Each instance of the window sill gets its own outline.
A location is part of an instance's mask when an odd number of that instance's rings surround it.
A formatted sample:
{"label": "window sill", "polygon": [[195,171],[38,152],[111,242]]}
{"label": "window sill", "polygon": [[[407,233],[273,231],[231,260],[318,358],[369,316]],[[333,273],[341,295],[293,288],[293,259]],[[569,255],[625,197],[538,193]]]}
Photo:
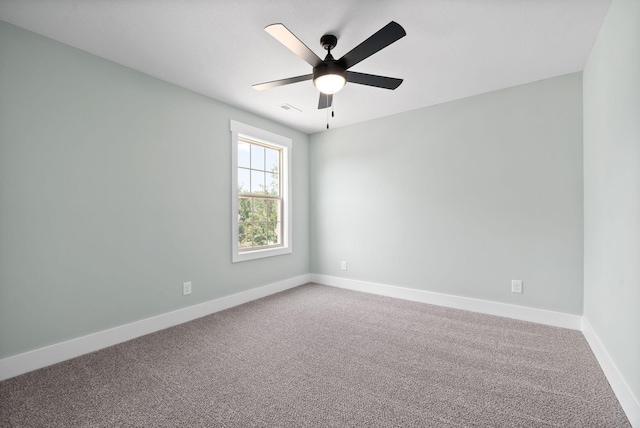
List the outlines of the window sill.
{"label": "window sill", "polygon": [[263,258],[288,254],[292,253],[292,249],[290,245],[286,247],[270,248],[255,250],[234,253],[232,263],[258,259]]}

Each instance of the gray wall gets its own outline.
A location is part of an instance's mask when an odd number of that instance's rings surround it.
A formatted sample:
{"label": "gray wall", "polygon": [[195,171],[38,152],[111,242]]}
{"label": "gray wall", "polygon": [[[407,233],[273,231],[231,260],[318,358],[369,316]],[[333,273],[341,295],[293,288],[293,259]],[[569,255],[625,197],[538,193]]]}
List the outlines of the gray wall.
{"label": "gray wall", "polygon": [[[311,256],[313,273],[343,277],[582,315],[583,278],[582,153],[582,103],[581,74],[572,74],[312,135],[310,146],[311,192]],[[511,279],[524,280],[524,295],[510,293]],[[340,271],[340,260],[348,261],[348,271]]]}
{"label": "gray wall", "polygon": [[[308,213],[308,136],[271,122],[0,21],[0,291],[0,354],[1,358],[309,272]],[[293,138],[294,254],[235,264],[231,263],[230,163],[231,157],[229,122],[231,118]],[[193,295],[183,297],[181,293],[182,281],[193,281]]]}
{"label": "gray wall", "polygon": [[584,228],[585,293],[584,316],[590,323],[637,399],[640,400],[640,137],[640,0],[614,0],[584,71],[584,183],[585,187]]}

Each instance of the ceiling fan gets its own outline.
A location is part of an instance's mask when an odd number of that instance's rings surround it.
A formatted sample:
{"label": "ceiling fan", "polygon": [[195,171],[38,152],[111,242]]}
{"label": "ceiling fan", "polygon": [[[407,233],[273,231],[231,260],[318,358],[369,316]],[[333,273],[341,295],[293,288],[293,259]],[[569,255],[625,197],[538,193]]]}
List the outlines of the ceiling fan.
{"label": "ceiling fan", "polygon": [[331,50],[337,45],[337,37],[328,33],[320,38],[321,44],[328,52],[323,61],[280,22],[267,26],[265,30],[286,47],[313,67],[313,73],[304,75],[257,84],[253,85],[255,89],[262,90],[313,79],[314,84],[321,93],[318,106],[318,110],[332,106],[333,94],[339,91],[347,82],[394,90],[402,83],[403,79],[394,78],[349,71],[351,67],[393,43],[406,35],[405,29],[397,23],[392,21],[339,59],[335,60],[331,54]]}

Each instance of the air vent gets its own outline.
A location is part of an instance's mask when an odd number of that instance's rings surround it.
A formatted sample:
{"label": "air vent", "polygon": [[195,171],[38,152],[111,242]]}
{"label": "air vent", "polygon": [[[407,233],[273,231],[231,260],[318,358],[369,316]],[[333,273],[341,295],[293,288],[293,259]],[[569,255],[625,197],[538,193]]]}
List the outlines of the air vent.
{"label": "air vent", "polygon": [[302,112],[301,110],[287,103],[280,105],[280,109],[281,108],[288,111],[290,110],[299,111],[297,112]]}

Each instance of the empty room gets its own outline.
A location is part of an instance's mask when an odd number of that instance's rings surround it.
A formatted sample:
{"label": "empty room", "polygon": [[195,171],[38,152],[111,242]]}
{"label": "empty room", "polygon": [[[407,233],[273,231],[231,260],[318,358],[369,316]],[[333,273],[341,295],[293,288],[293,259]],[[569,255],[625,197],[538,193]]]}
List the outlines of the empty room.
{"label": "empty room", "polygon": [[0,427],[640,427],[640,0],[338,1],[178,0],[0,0]]}

